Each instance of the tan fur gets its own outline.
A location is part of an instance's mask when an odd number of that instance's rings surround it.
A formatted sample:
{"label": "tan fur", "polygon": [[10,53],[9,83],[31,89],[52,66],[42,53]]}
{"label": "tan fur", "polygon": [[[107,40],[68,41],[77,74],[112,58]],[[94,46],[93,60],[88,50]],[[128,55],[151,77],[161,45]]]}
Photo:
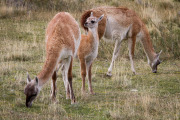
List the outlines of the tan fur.
{"label": "tan fur", "polygon": [[[74,18],[71,17],[71,16],[64,12],[61,13],[57,14],[50,22],[48,25],[46,32],[46,36],[48,36],[47,42],[46,45],[46,60],[44,66],[42,70],[38,75],[38,78],[43,80],[41,81],[44,83],[45,83],[47,79],[51,76],[54,69],[55,69],[56,63],[60,54],[60,51],[64,48],[66,48],[72,50],[74,54],[75,46],[73,39],[75,38],[73,38],[75,35],[76,40],[78,39],[79,31],[78,25]],[[52,72],[49,72],[50,71]]]}
{"label": "tan fur", "polygon": [[[78,51],[78,56],[79,58],[83,58],[91,52],[93,48],[93,44],[94,40],[93,36],[91,32],[88,32],[88,35],[81,35],[81,40],[80,45]],[[99,40],[98,38],[97,40]]]}
{"label": "tan fur", "polygon": [[[138,36],[140,38],[145,51],[149,61],[150,66],[152,67],[151,63],[156,62],[157,55],[154,50],[150,37],[149,33],[144,23],[143,22],[137,15],[134,11],[124,7],[115,7],[105,6],[103,7],[99,7],[88,10],[83,13],[81,19],[81,25],[86,31],[87,29],[83,26],[85,21],[88,17],[89,16],[91,11],[92,11],[95,13],[97,13],[93,15],[99,17],[100,14],[104,14],[105,16],[101,22],[99,22],[98,33],[100,38],[104,37],[107,38],[106,31],[106,24],[109,20],[109,18],[114,20],[117,23],[114,23],[116,28],[112,28],[111,27],[111,31],[113,31],[117,28],[120,29],[124,30],[121,28],[128,28],[129,26],[129,29],[125,37],[121,36],[123,40],[124,39],[131,39],[132,43],[131,49],[130,52],[132,54],[132,58],[134,55],[134,51],[135,47],[136,39]],[[109,26],[112,27],[112,25]],[[134,70],[133,72],[135,72]],[[141,33],[143,34],[140,34]],[[112,61],[113,63],[113,60]],[[111,70],[110,71],[111,73]]]}
{"label": "tan fur", "polygon": [[[95,58],[97,57],[98,51],[99,38],[98,31],[98,22],[99,22],[97,18],[92,16],[90,16],[86,21],[86,23],[91,25],[89,25],[88,30],[89,30],[87,35],[81,35],[81,40],[80,45],[78,51],[78,57],[80,61],[81,67],[82,86],[82,93],[86,92],[85,91],[85,79],[87,73],[88,75],[89,90],[91,94],[94,94],[92,89],[91,78],[91,72],[92,64]],[[94,23],[92,23],[90,22],[93,21],[98,21]],[[102,16],[100,17],[99,15],[99,19],[101,18],[102,21]],[[91,27],[89,26],[93,25],[93,27]],[[95,15],[94,12],[93,15]]]}
{"label": "tan fur", "polygon": [[[61,12],[57,14],[56,14],[54,18],[50,21],[47,27],[46,34],[46,59],[43,67],[37,77],[39,81],[38,82],[38,86],[36,86],[41,88],[52,76],[53,84],[52,95],[52,99],[55,99],[55,92],[56,88],[55,84],[57,77],[57,72],[59,68],[58,66],[61,65],[63,70],[66,64],[64,63],[68,63],[69,67],[67,68],[69,72],[68,73],[64,72],[64,74],[68,76],[68,83],[70,87],[71,88],[68,87],[67,94],[69,94],[69,88],[71,92],[71,103],[74,103],[75,101],[74,92],[73,94],[72,85],[72,60],[74,55],[75,49],[75,48],[79,46],[80,45],[75,46],[75,42],[79,43],[78,42],[80,39],[80,31],[79,26],[76,21],[69,13],[65,12]],[[26,88],[27,90],[25,91],[28,91],[28,84]],[[68,61],[66,60],[70,60],[69,64]],[[68,54],[66,53],[68,50]]]}
{"label": "tan fur", "polygon": [[[83,35],[81,36],[81,40],[80,45],[78,51],[78,57],[80,61],[81,67],[82,84],[82,92],[86,91],[85,90],[85,78],[87,73],[85,72],[89,72],[89,77],[91,77],[91,66],[89,70],[90,71],[86,71],[86,56],[92,52],[94,39],[91,32],[88,32],[88,35]],[[93,94],[92,87],[90,93]]]}

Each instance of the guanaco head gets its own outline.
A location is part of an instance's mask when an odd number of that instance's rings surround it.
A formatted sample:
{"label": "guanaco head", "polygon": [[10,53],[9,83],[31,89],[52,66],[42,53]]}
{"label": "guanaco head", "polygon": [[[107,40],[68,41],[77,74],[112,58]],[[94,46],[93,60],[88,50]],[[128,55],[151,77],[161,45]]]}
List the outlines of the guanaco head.
{"label": "guanaco head", "polygon": [[150,65],[152,69],[153,74],[154,73],[157,73],[157,66],[163,61],[160,61],[159,57],[162,51],[162,49],[156,56],[154,60]]}
{"label": "guanaco head", "polygon": [[94,16],[93,17],[93,13],[92,11],[90,17],[88,17],[84,25],[85,27],[89,28],[93,28],[98,26],[98,22],[102,20],[104,16],[104,14],[102,15],[98,18]]}
{"label": "guanaco head", "polygon": [[27,84],[24,90],[24,92],[26,96],[26,107],[31,107],[32,105],[33,100],[36,98],[40,90],[39,87],[38,81],[39,81],[37,77],[33,80],[30,79],[29,74],[27,74]]}

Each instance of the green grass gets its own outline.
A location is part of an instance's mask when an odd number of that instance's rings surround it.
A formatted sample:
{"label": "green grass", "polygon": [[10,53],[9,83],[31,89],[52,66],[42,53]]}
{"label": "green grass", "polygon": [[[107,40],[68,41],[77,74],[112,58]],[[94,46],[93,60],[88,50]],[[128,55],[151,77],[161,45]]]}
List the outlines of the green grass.
{"label": "green grass", "polygon": [[[180,96],[179,98],[180,90],[180,74],[179,65],[179,60],[173,61],[166,61],[160,66],[159,73],[155,74],[151,73],[149,68],[145,62],[141,61],[142,62],[136,61],[137,68],[141,66],[138,70],[139,75],[132,75],[129,65],[129,61],[127,59],[123,59],[117,62],[117,66],[114,70],[112,78],[109,78],[104,75],[107,69],[107,62],[97,60],[93,66],[93,88],[97,95],[89,95],[81,96],[80,90],[81,86],[81,79],[79,73],[79,64],[76,60],[74,63],[74,67],[73,72],[74,76],[73,81],[73,85],[76,97],[77,104],[73,105],[70,104],[70,100],[65,100],[65,92],[62,80],[60,74],[57,83],[58,88],[57,97],[58,102],[55,104],[51,102],[50,97],[50,81],[45,85],[40,94],[33,104],[32,108],[25,108],[25,96],[23,93],[24,86],[26,85],[26,70],[30,72],[32,77],[37,74],[31,73],[33,69],[31,66],[34,65],[38,67],[39,71],[42,64],[35,64],[27,62],[9,62],[10,66],[14,64],[17,66],[12,67],[9,74],[1,75],[1,79],[0,86],[1,90],[0,97],[0,103],[1,119],[10,119],[14,118],[19,119],[31,119],[32,117],[36,119],[55,118],[83,119],[120,119],[161,119],[159,118],[179,119],[180,115]],[[23,64],[21,65],[28,68],[26,68],[19,70],[18,64]],[[136,92],[130,91],[133,89],[139,90]],[[5,67],[3,61],[0,65]],[[175,62],[177,66],[174,64]]]}
{"label": "green grass", "polygon": [[[133,0],[109,1],[98,0],[84,1],[79,0],[71,3],[70,7],[64,6],[60,9],[59,6],[63,6],[56,1],[48,5],[46,2],[40,3],[37,1],[32,4],[37,4],[36,9],[28,12],[28,13],[18,8],[19,13],[14,12],[15,9],[10,7],[1,7],[5,4],[0,3],[0,120],[25,119],[51,119],[55,120],[59,119],[66,120],[110,120],[114,119],[127,120],[180,120],[180,60],[179,58],[180,54],[179,50],[180,46],[179,37],[180,39],[179,19],[176,15],[176,13],[179,9],[179,2],[173,2],[170,0],[165,1],[161,0],[155,1],[151,0],[152,8],[135,4]],[[78,21],[82,10],[101,5],[126,6],[136,11],[146,24],[150,32],[154,47],[157,52],[162,49],[163,51],[161,58],[164,61],[159,65],[157,74],[153,74],[148,64],[141,44],[137,43],[136,45],[135,58],[135,68],[138,74],[137,75],[133,75],[130,69],[130,63],[128,58],[127,41],[123,42],[120,57],[116,60],[113,71],[113,77],[108,77],[105,75],[109,66],[111,59],[114,46],[114,43],[105,42],[101,40],[99,48],[99,53],[97,58],[93,65],[92,76],[92,83],[95,95],[88,94],[87,83],[86,86],[87,95],[81,96],[81,81],[79,61],[74,59],[73,68],[73,87],[77,103],[73,105],[70,104],[70,100],[66,100],[65,93],[65,89],[60,71],[58,74],[57,87],[57,103],[52,103],[50,97],[51,81],[47,82],[33,104],[32,108],[26,108],[25,103],[24,87],[26,86],[26,73],[29,72],[31,78],[34,78],[41,69],[45,58],[45,29],[49,20],[60,10],[65,10],[71,12]],[[63,4],[67,4],[67,1],[62,1]],[[170,7],[167,3],[171,3]]]}
{"label": "green grass", "polygon": [[[0,119],[8,120],[9,119],[78,119],[86,120],[96,119],[102,120],[111,119],[121,119],[125,120],[134,119],[180,119],[180,60],[166,60],[159,66],[158,73],[156,74],[151,73],[150,67],[147,63],[146,59],[135,59],[135,64],[138,75],[133,75],[130,69],[130,61],[125,57],[119,58],[116,62],[113,71],[113,76],[110,78],[105,76],[110,62],[111,55],[107,56],[101,58],[101,52],[103,55],[103,45],[108,45],[113,48],[113,44],[108,44],[101,41],[100,48],[100,54],[93,65],[93,74],[92,79],[93,88],[96,94],[97,95],[91,95],[87,94],[83,96],[81,94],[81,82],[80,69],[78,60],[75,60],[73,64],[73,87],[77,102],[77,104],[71,105],[69,100],[65,100],[65,91],[60,73],[58,75],[57,86],[57,103],[52,103],[50,97],[50,81],[45,85],[31,108],[25,108],[25,101],[24,88],[26,84],[26,72],[28,71],[32,79],[41,70],[45,56],[44,50],[45,48],[44,35],[47,22],[43,21],[36,21],[26,20],[22,21],[3,19],[0,23],[3,27],[0,31],[1,35],[0,36],[0,57],[1,55],[0,70]],[[128,53],[126,48],[124,54]],[[134,89],[138,91],[133,92]],[[113,51],[111,50],[109,54]]]}

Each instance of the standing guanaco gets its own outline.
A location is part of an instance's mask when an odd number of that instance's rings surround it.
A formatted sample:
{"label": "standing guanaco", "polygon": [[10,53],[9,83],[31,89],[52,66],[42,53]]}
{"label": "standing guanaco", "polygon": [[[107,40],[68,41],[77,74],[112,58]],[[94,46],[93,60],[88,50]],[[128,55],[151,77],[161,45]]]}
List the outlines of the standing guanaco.
{"label": "standing guanaco", "polygon": [[94,60],[97,56],[98,52],[99,40],[98,31],[98,22],[100,22],[103,18],[104,15],[102,15],[98,18],[93,16],[93,12],[92,11],[90,17],[87,18],[85,24],[84,22],[84,26],[88,28],[88,34],[86,35],[81,35],[81,39],[80,44],[78,51],[78,56],[80,61],[81,67],[82,86],[82,92],[84,95],[85,91],[85,79],[87,73],[88,78],[88,82],[89,90],[91,94],[95,94],[94,93],[92,89],[91,76],[91,72],[92,64]]}

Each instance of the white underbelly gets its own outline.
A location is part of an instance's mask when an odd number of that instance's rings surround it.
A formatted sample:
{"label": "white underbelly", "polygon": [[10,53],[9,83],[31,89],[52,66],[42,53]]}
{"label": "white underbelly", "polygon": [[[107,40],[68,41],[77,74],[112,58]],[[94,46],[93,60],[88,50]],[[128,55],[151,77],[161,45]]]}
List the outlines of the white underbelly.
{"label": "white underbelly", "polygon": [[110,39],[112,40],[121,39],[121,40],[126,39],[129,29],[130,31],[131,25],[127,27],[122,27],[124,26],[119,25],[118,21],[117,23],[116,20],[112,17],[108,17],[107,20],[106,24],[106,28],[104,36],[105,40]]}
{"label": "white underbelly", "polygon": [[59,60],[60,61],[64,59],[66,59],[71,56],[73,56],[73,51],[70,49],[65,48],[60,51]]}

